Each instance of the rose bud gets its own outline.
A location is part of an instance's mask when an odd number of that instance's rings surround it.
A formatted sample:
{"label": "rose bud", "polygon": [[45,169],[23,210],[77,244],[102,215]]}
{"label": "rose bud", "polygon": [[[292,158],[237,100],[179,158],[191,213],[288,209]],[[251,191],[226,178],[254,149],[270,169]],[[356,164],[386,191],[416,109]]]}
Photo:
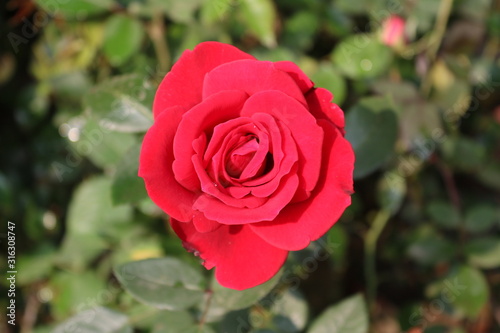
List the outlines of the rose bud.
{"label": "rose bud", "polygon": [[387,19],[385,20],[382,26],[381,38],[381,42],[391,47],[400,47],[406,43],[405,32],[405,20],[397,15],[392,15]]}

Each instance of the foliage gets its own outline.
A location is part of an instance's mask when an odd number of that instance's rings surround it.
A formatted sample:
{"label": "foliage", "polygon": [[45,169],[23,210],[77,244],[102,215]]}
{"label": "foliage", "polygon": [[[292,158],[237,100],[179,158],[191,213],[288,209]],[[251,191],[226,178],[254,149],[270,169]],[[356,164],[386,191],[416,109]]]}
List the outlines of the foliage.
{"label": "foliage", "polygon": [[[500,332],[500,195],[500,41],[500,6],[492,0],[389,1],[383,0],[70,0],[11,1],[1,15],[2,45],[0,51],[0,104],[3,110],[0,173],[1,224],[16,223],[16,322],[21,332],[197,332],[308,333],[331,332]],[[137,174],[139,149],[143,134],[152,123],[151,105],[157,85],[183,51],[207,39],[231,43],[263,60],[293,60],[320,86],[329,89],[346,114],[346,135],[357,154],[353,203],[329,233],[303,251],[293,253],[279,275],[264,285],[240,292],[221,287],[168,229],[167,217],[149,199]],[[404,42],[386,46],[380,38],[385,19],[396,14],[406,21]],[[0,281],[0,306],[6,309],[8,281]],[[1,332],[15,332],[2,317]],[[0,265],[7,272],[6,259]]]}

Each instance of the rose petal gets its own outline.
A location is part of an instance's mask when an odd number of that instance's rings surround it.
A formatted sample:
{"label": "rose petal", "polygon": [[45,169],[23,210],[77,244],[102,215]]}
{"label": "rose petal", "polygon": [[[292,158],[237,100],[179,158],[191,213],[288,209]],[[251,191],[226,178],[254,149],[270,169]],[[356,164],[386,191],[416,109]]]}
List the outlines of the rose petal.
{"label": "rose petal", "polygon": [[174,160],[173,149],[173,141],[179,122],[184,111],[182,107],[173,107],[166,110],[158,117],[146,134],[141,149],[138,175],[144,179],[147,192],[149,196],[161,209],[174,218],[183,221],[187,221],[191,220],[193,212],[192,205],[196,197],[195,194],[181,186],[175,179],[172,168],[172,164]]}
{"label": "rose petal", "polygon": [[[279,186],[270,198],[267,199],[261,206],[254,208],[241,208],[229,206],[218,199],[210,195],[204,194],[198,197],[192,208],[204,213],[207,218],[223,224],[234,225],[259,222],[262,221],[272,221],[291,200],[295,193],[299,183],[295,168],[289,174],[283,178]],[[261,199],[250,195],[248,198]]]}
{"label": "rose petal", "polygon": [[310,112],[313,114],[316,119],[330,119],[341,131],[344,135],[344,125],[345,127],[344,113],[338,105],[332,102],[333,96],[329,91],[323,88],[316,88],[308,93],[306,97]]}
{"label": "rose petal", "polygon": [[243,104],[248,97],[244,92],[232,90],[233,91],[224,91],[211,96],[184,114],[180,123],[174,139],[174,152],[175,160],[173,164],[173,170],[177,181],[187,189],[194,191],[199,190],[200,184],[192,163],[192,157],[195,152],[192,146],[193,141],[197,139],[206,131],[212,131],[216,125],[237,117],[238,117]]}
{"label": "rose petal", "polygon": [[[219,228],[219,227],[223,225],[215,221],[207,219],[201,212],[195,210],[192,222],[197,231],[201,233],[205,233],[214,231]],[[184,223],[186,222],[181,222]]]}
{"label": "rose petal", "polygon": [[231,45],[215,42],[204,42],[197,45],[193,51],[186,50],[165,77],[159,86],[153,104],[153,111],[155,118],[167,108],[174,106],[181,106],[188,110],[202,100],[202,90],[205,74],[209,72],[218,66],[225,63],[243,59],[255,59],[254,57],[246,53]]}
{"label": "rose petal", "polygon": [[252,230],[272,245],[287,250],[299,250],[305,248],[310,242],[319,238],[337,221],[345,209],[350,204],[353,191],[352,177],[354,161],[354,155],[351,145],[342,135],[339,129],[325,119],[317,122],[325,130],[325,139],[323,151],[323,164],[322,173],[317,186],[308,200],[290,205],[283,209],[274,221],[250,224]]}
{"label": "rose petal", "polygon": [[[204,201],[204,197],[208,196],[224,206],[219,208],[225,210],[235,206],[237,209],[250,208],[256,208],[262,206],[267,200],[267,198],[261,198],[253,196],[248,196],[238,199],[231,196],[218,184],[212,179],[203,167],[200,155],[194,155],[192,161],[197,176],[201,183],[201,190],[206,194],[202,194],[196,201]],[[209,218],[220,222],[219,220],[209,217]],[[222,208],[226,206],[228,208]]]}
{"label": "rose petal", "polygon": [[276,69],[283,71],[290,75],[294,80],[305,95],[309,90],[313,88],[314,84],[307,76],[297,65],[292,62],[288,61],[279,61],[273,63]]}
{"label": "rose petal", "polygon": [[284,72],[275,68],[273,62],[252,60],[239,60],[228,63],[219,66],[207,74],[203,86],[203,99],[221,91],[238,89],[244,91],[249,95],[264,91],[277,90],[295,99],[304,105],[307,105],[303,94],[297,84],[291,76]]}
{"label": "rose petal", "polygon": [[300,180],[300,185],[299,189],[309,194],[314,188],[319,176],[321,165],[321,155],[323,136],[323,130],[316,122],[316,120],[305,107],[292,98],[279,91],[264,91],[251,96],[246,102],[241,113],[242,116],[250,116],[264,110],[286,125],[290,130],[295,140],[299,155],[299,168],[298,173]]}
{"label": "rose petal", "polygon": [[284,175],[283,171],[280,177],[280,170],[290,170],[293,165],[297,160],[297,154],[292,151],[285,155],[284,151],[289,144],[288,142],[282,142],[285,140],[292,141],[291,135],[287,135],[291,138],[284,137],[290,132],[285,131],[279,126],[271,115],[264,113],[256,113],[251,117],[257,127],[261,130],[267,133],[270,139],[271,143],[269,147],[269,152],[272,154],[274,167],[267,173],[254,179],[250,179],[242,183],[243,186],[255,188],[263,184],[268,183],[274,179],[279,179]]}
{"label": "rose petal", "polygon": [[208,269],[216,267],[215,275],[219,283],[225,287],[240,290],[250,288],[264,283],[276,274],[284,263],[289,252],[279,249],[267,243],[260,238],[247,226],[222,226],[213,232],[199,233],[191,223],[183,223],[171,219],[171,224],[174,230],[183,241],[186,248],[196,251],[204,261],[204,266]]}
{"label": "rose petal", "polygon": [[[255,176],[260,169],[265,160],[266,155],[269,150],[269,139],[267,133],[256,126],[250,117],[240,117],[215,126],[212,137],[203,157],[203,161],[207,167],[208,172],[216,183],[225,187],[230,188],[231,185],[238,186],[248,178]],[[257,151],[238,178],[234,178],[229,175],[227,171],[227,155],[232,148],[242,142],[248,140],[248,136],[253,136],[258,139],[259,143]]]}
{"label": "rose petal", "polygon": [[[298,153],[297,148],[290,131],[287,127],[280,124],[276,124],[281,134],[282,152],[284,156],[282,163],[278,164],[275,161],[274,169],[263,177],[244,183],[245,186],[253,186],[251,193],[257,197],[269,197],[276,191],[283,177],[291,173],[291,171],[298,159]],[[254,114],[255,118],[262,116],[265,114]],[[269,175],[273,175],[273,177],[267,181]],[[266,179],[265,183],[262,182]]]}

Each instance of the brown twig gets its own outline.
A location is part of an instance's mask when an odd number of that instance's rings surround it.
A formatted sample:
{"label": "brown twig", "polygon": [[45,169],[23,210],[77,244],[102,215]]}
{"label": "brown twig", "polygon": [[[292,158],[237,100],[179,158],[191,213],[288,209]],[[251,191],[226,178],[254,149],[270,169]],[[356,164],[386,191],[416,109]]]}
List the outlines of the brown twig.
{"label": "brown twig", "polygon": [[161,72],[166,72],[169,70],[171,63],[170,53],[168,45],[165,34],[166,28],[163,19],[163,15],[160,13],[154,15],[151,23],[148,27],[148,33],[153,43],[154,47],[156,53],[159,66]]}
{"label": "brown twig", "polygon": [[35,326],[38,315],[41,305],[37,295],[40,289],[40,285],[36,284],[34,287],[34,290],[31,291],[28,297],[26,305],[25,310],[22,317],[20,327],[20,333],[28,333],[32,332],[34,326]]}
{"label": "brown twig", "polygon": [[462,252],[466,239],[466,234],[465,221],[462,215],[462,205],[460,197],[459,191],[456,184],[453,173],[449,166],[444,163],[441,160],[437,159],[437,166],[439,170],[444,181],[445,187],[450,200],[452,204],[455,209],[459,214],[460,218],[459,228],[460,246],[459,248]]}

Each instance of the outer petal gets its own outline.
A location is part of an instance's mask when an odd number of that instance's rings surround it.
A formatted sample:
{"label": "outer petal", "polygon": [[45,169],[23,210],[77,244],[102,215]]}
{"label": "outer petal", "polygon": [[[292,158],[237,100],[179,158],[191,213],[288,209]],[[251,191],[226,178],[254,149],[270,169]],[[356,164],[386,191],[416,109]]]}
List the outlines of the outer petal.
{"label": "outer petal", "polygon": [[204,42],[197,45],[193,51],[187,50],[182,54],[180,58],[161,82],[157,91],[153,105],[153,111],[155,118],[166,108],[174,106],[182,106],[187,110],[201,101],[203,82],[206,73],[220,65],[232,61],[244,59],[255,59],[253,56],[241,51],[234,46],[217,42]]}
{"label": "outer petal", "polygon": [[[215,230],[221,226],[222,225],[217,222],[212,220],[207,219],[201,212],[195,210],[192,222],[197,231],[201,233],[211,232]],[[181,222],[184,223],[186,222]]]}
{"label": "outer petal", "polygon": [[162,209],[173,218],[183,221],[187,221],[191,220],[193,212],[192,205],[196,197],[194,193],[185,189],[175,179],[172,168],[172,164],[174,160],[173,149],[173,141],[179,122],[184,111],[182,107],[175,107],[165,110],[155,121],[155,122],[145,135],[140,154],[139,176],[144,179],[147,191],[150,198]]}
{"label": "outer petal", "polygon": [[216,277],[220,284],[229,288],[241,290],[256,286],[265,282],[275,275],[286,260],[288,252],[270,245],[259,237],[247,226],[222,226],[212,232],[198,233],[192,223],[179,222],[173,219],[171,223],[174,230],[183,241],[185,248],[197,252],[204,261],[204,265],[208,270],[216,266]]}
{"label": "outer petal", "polygon": [[339,106],[332,102],[333,97],[331,93],[327,90],[323,88],[317,88],[310,91],[306,96],[307,102],[311,113],[318,119],[330,119],[341,131],[344,135],[344,125],[345,127],[344,113]]}
{"label": "outer petal", "polygon": [[289,74],[295,81],[301,90],[305,95],[309,90],[313,88],[314,84],[307,76],[297,65],[292,62],[288,61],[280,61],[274,63],[275,68],[276,68]]}
{"label": "outer petal", "polygon": [[353,192],[352,176],[354,164],[354,155],[350,144],[341,134],[339,129],[328,121],[322,120],[318,122],[325,130],[325,139],[323,151],[323,164],[322,173],[317,186],[308,200],[290,205],[281,211],[274,221],[257,223],[249,225],[255,233],[274,246],[288,250],[299,250],[305,248],[310,241],[318,239],[336,222],[351,201],[350,196]]}
{"label": "outer petal", "polygon": [[295,80],[287,73],[280,70],[276,69],[273,63],[268,61],[246,60],[239,60],[221,65],[206,75],[203,87],[203,99],[218,92],[226,90],[235,90],[239,89],[245,91],[248,95],[252,95],[262,91],[277,90],[282,92],[298,101],[303,105],[307,105],[303,94]]}

